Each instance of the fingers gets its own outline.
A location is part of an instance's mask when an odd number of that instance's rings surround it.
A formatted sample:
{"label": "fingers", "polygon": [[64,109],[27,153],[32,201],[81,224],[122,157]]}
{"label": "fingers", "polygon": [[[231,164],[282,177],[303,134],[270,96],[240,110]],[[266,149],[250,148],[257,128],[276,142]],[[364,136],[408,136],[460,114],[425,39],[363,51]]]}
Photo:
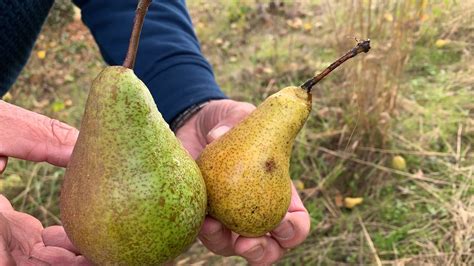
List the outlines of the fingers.
{"label": "fingers", "polygon": [[6,168],[8,161],[8,157],[2,156],[0,156],[0,174],[2,174]]}
{"label": "fingers", "polygon": [[226,125],[220,125],[210,131],[206,137],[207,143],[210,143],[219,138],[229,131],[231,128],[230,126]]}
{"label": "fingers", "polygon": [[51,226],[46,228],[42,231],[42,233],[43,243],[47,246],[53,246],[62,248],[72,252],[76,254],[80,254],[79,250],[77,250],[68,237],[63,227],[61,226]]}
{"label": "fingers", "polygon": [[12,211],[13,209],[13,208],[10,202],[5,196],[1,195],[0,196],[0,211]]}
{"label": "fingers", "polygon": [[237,235],[233,234],[230,230],[224,227],[221,223],[214,219],[210,217],[206,217],[205,221],[203,225],[199,234],[199,238],[206,247],[213,252],[220,255],[225,256],[230,256],[235,254],[234,249],[234,243]]}
{"label": "fingers", "polygon": [[284,249],[292,248],[300,244],[305,240],[309,233],[310,229],[310,219],[309,215],[300,198],[293,184],[292,187],[292,197],[289,209],[286,215],[278,227],[274,229],[270,234],[277,240],[281,247],[286,248]]}
{"label": "fingers", "polygon": [[47,265],[90,265],[90,262],[86,258],[82,256],[78,256],[74,253],[68,250],[59,247],[51,246],[45,246],[41,243],[35,246],[29,256],[34,258],[39,261],[47,263]]}
{"label": "fingers", "polygon": [[292,197],[290,205],[287,213],[283,220],[278,227],[271,232],[272,236],[279,242],[282,247],[287,248],[291,248],[296,246],[300,244],[305,240],[309,233],[310,229],[310,218],[308,212],[304,206],[300,198],[296,189],[292,183]]}
{"label": "fingers", "polygon": [[72,127],[58,121],[4,102],[0,101],[0,155],[4,157],[13,157],[21,159],[40,162],[45,161],[58,166],[66,166],[78,135],[78,130]]}
{"label": "fingers", "polygon": [[55,165],[65,167],[68,163],[79,134],[78,130],[64,123],[54,119],[46,118],[45,125],[47,131],[46,136],[46,157],[45,161]]}
{"label": "fingers", "polygon": [[235,250],[236,254],[243,257],[252,265],[269,265],[275,262],[280,259],[283,255],[285,251],[278,243],[276,240],[268,236],[262,236],[264,237],[253,238],[239,237],[235,244]]}
{"label": "fingers", "polygon": [[308,235],[310,227],[309,219],[309,215],[304,212],[295,212],[293,213],[288,213],[278,227],[271,232],[271,235],[277,240],[281,247],[287,249],[295,247],[302,243]]}

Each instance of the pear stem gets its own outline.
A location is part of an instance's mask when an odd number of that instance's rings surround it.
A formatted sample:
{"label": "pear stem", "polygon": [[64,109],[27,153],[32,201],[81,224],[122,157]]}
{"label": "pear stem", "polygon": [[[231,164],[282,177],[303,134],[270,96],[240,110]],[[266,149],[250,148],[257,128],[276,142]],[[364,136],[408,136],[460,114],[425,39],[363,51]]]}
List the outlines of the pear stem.
{"label": "pear stem", "polygon": [[133,69],[135,62],[141,32],[144,21],[145,16],[147,12],[148,8],[152,1],[153,0],[139,0],[135,14],[133,27],[130,39],[129,44],[128,50],[124,61],[123,66],[130,69]]}
{"label": "pear stem", "polygon": [[316,84],[331,72],[343,63],[349,59],[356,56],[358,54],[362,52],[367,53],[370,49],[370,39],[368,39],[357,43],[357,45],[341,57],[334,62],[323,71],[317,75],[303,83],[300,87],[304,89],[309,93],[311,92],[313,86]]}

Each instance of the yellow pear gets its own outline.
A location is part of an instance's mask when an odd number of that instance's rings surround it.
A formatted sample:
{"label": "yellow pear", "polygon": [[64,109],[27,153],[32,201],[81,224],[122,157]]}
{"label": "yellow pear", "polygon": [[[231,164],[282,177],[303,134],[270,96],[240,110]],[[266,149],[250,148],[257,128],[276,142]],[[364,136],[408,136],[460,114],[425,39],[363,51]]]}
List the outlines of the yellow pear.
{"label": "yellow pear", "polygon": [[311,94],[299,87],[288,87],[266,99],[250,116],[223,137],[208,145],[197,161],[206,182],[210,215],[217,218],[233,231],[245,236],[260,236],[277,226],[287,211],[291,197],[291,181],[289,177],[289,162],[294,140],[297,134],[305,122],[311,110]]}
{"label": "yellow pear", "polygon": [[209,214],[220,221],[227,227],[238,234],[248,237],[255,237],[264,235],[276,228],[287,212],[291,199],[291,179],[289,173],[289,165],[292,148],[295,138],[307,119],[311,110],[312,103],[311,88],[333,70],[345,61],[362,52],[367,52],[370,48],[370,39],[359,43],[355,47],[331,65],[320,74],[307,81],[299,87],[291,86],[283,89],[267,98],[255,111],[223,136],[206,147],[197,161],[206,183],[208,198],[208,208]]}

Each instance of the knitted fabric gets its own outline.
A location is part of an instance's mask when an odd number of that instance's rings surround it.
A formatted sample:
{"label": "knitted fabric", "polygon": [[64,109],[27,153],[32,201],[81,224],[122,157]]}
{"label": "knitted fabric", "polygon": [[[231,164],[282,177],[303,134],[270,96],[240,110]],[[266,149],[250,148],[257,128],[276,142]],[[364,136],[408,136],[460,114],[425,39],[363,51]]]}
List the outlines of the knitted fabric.
{"label": "knitted fabric", "polygon": [[31,51],[54,0],[1,0],[0,3],[0,96],[4,94],[11,86],[15,81],[30,56]]}

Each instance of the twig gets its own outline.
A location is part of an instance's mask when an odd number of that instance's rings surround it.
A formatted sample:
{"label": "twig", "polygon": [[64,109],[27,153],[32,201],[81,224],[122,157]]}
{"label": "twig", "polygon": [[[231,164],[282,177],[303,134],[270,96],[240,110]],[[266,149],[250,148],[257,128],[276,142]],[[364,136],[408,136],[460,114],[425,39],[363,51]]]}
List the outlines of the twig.
{"label": "twig", "polygon": [[457,135],[456,155],[456,159],[457,163],[456,162],[456,167],[459,168],[461,159],[461,144],[462,131],[463,129],[462,124],[459,124]]}
{"label": "twig", "polygon": [[[421,156],[425,156],[446,157],[454,157],[454,155],[449,153],[444,152],[426,151],[420,151],[400,150],[393,150],[376,148],[368,147],[358,147],[357,149],[359,150],[375,152],[390,154],[405,154]],[[472,157],[469,155],[465,156],[468,157]]]}
{"label": "twig", "polygon": [[370,249],[373,255],[377,266],[381,266],[382,264],[380,259],[378,255],[372,240],[371,239],[369,234],[360,216],[358,215],[357,217],[361,226],[365,237],[368,243]]}
{"label": "twig", "polygon": [[140,0],[137,7],[135,15],[134,22],[128,49],[127,54],[123,63],[123,66],[130,69],[133,69],[135,62],[141,32],[144,21],[145,16],[147,12],[149,6],[152,0]]}
{"label": "twig", "polygon": [[322,72],[319,74],[310,79],[303,83],[300,87],[304,89],[309,92],[311,91],[312,87],[316,84],[331,72],[343,63],[349,59],[356,56],[358,54],[363,52],[366,53],[370,50],[370,39],[368,39],[357,43],[357,45],[341,57],[334,62]]}
{"label": "twig", "polygon": [[421,176],[416,175],[394,169],[369,162],[365,161],[355,158],[353,158],[347,155],[341,154],[335,151],[333,151],[323,147],[319,147],[318,150],[322,151],[335,156],[345,159],[350,160],[357,163],[373,167],[379,170],[392,173],[395,173],[399,175],[409,177],[415,179],[433,183],[437,184],[448,185],[452,185],[453,183],[454,182],[449,182],[432,178]]}
{"label": "twig", "polygon": [[27,197],[30,202],[38,208],[44,213],[50,216],[56,223],[56,224],[60,225],[62,224],[60,219],[50,211],[42,205],[35,200],[31,195],[28,195]]}

